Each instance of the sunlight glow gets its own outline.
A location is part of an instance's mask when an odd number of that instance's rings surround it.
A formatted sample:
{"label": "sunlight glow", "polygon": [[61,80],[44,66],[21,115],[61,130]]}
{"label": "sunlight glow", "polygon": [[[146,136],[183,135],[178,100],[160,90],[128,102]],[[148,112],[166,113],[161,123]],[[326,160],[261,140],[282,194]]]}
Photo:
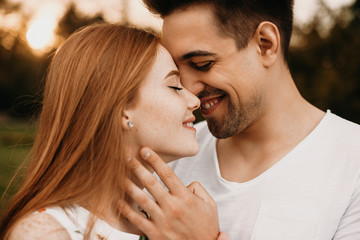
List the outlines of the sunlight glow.
{"label": "sunlight glow", "polygon": [[35,50],[43,50],[53,45],[55,37],[54,33],[54,29],[56,25],[50,20],[52,19],[43,18],[45,19],[39,19],[34,21],[30,26],[27,32],[26,37],[27,40],[31,48]]}

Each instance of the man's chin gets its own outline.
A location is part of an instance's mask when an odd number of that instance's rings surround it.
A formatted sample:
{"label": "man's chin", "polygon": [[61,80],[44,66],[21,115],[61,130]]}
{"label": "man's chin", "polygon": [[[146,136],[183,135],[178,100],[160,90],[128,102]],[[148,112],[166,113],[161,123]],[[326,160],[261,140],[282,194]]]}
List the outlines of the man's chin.
{"label": "man's chin", "polygon": [[213,136],[219,139],[223,139],[233,136],[226,131],[226,127],[218,121],[212,118],[210,118],[205,120],[207,121],[209,130]]}
{"label": "man's chin", "polygon": [[246,124],[243,124],[247,121],[245,121],[238,116],[234,114],[229,114],[226,116],[233,116],[231,117],[224,117],[226,118],[220,120],[213,118],[206,118],[208,125],[209,130],[213,136],[219,139],[225,139],[233,136],[238,134],[243,130],[246,128]]}

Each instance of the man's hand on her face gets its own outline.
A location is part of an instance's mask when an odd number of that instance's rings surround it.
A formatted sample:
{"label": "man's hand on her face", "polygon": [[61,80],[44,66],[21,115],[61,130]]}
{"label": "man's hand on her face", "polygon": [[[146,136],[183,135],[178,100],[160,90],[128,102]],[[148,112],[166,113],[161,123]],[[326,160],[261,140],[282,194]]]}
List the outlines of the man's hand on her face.
{"label": "man's hand on her face", "polygon": [[194,182],[186,187],[182,183],[169,166],[156,154],[148,148],[143,148],[140,153],[142,157],[155,171],[169,190],[168,192],[154,175],[147,170],[137,159],[133,158],[129,160],[128,165],[133,174],[143,185],[154,198],[153,199],[146,193],[129,180],[126,183],[126,189],[127,193],[144,211],[150,215],[150,219],[146,219],[141,213],[136,211],[125,202],[121,202],[120,207],[122,214],[132,223],[145,233],[149,239],[160,240],[209,239],[227,240],[228,236],[224,233],[219,233],[219,226],[217,210],[215,202],[202,186],[198,182]]}

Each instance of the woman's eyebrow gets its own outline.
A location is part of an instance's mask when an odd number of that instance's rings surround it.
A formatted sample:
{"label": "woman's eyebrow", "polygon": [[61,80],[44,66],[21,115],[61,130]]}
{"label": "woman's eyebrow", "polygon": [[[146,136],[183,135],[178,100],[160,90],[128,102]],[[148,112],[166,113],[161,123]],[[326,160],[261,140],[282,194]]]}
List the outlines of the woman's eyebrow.
{"label": "woman's eyebrow", "polygon": [[166,75],[164,79],[166,79],[174,75],[179,76],[180,76],[179,71],[177,70],[173,70],[171,71]]}

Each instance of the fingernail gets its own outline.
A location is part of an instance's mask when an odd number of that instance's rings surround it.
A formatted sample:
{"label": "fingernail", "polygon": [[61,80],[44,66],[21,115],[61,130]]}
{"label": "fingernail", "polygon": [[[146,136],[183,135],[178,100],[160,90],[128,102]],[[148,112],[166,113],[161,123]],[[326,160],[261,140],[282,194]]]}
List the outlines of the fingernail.
{"label": "fingernail", "polygon": [[146,158],[150,157],[151,154],[149,150],[145,149],[142,149],[141,152],[143,159],[148,159]]}
{"label": "fingernail", "polygon": [[126,158],[126,162],[129,162],[131,159],[131,157],[129,156],[127,157]]}

